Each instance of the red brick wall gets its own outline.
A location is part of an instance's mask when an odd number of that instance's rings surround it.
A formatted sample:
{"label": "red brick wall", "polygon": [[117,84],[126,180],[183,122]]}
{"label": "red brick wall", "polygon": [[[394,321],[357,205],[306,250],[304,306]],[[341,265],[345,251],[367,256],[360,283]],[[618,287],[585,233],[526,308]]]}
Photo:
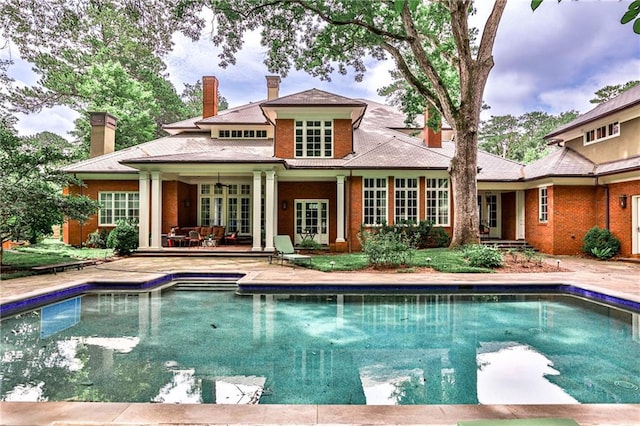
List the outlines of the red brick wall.
{"label": "red brick wall", "polygon": [[[86,187],[79,187],[73,186],[69,188],[69,192],[73,194],[82,194],[96,201],[98,197],[98,192],[105,191],[138,191],[138,181],[115,181],[97,180],[95,181],[84,181]],[[69,221],[63,225],[63,242],[76,246],[81,246],[87,239],[88,235],[98,229],[98,215],[97,213],[82,224],[76,221]],[[112,229],[112,227],[107,227],[107,229]]]}
{"label": "red brick wall", "polygon": [[358,240],[357,236],[360,231],[363,219],[363,207],[362,203],[363,195],[363,181],[362,177],[356,176],[349,179],[348,189],[351,202],[350,208],[347,209],[347,235],[346,237],[350,244],[352,251],[361,251],[362,248]]}
{"label": "red brick wall", "polygon": [[353,152],[353,129],[350,119],[336,119],[333,121],[334,127],[334,158],[342,158]]}
{"label": "red brick wall", "polygon": [[275,157],[280,158],[294,158],[295,135],[294,124],[294,119],[277,119],[276,121],[274,143],[274,149]]}
{"label": "red brick wall", "polygon": [[501,203],[502,215],[501,219],[502,227],[501,233],[503,239],[514,240],[516,239],[516,199],[515,192],[501,193]]}
{"label": "red brick wall", "polygon": [[[337,186],[336,182],[278,182],[278,226],[277,235],[285,234],[291,236],[292,241],[294,241],[295,233],[295,210],[294,199],[327,199],[329,203],[329,243],[334,243],[337,235],[336,214],[336,198]],[[287,210],[282,210],[282,203],[286,200],[287,204]]]}
{"label": "red brick wall", "polygon": [[539,209],[538,202],[538,188],[530,189],[525,192],[525,238],[527,242],[542,252],[547,253],[553,253],[553,216],[552,212],[553,196],[554,187],[549,185],[548,189],[549,211],[549,221],[546,223],[540,223],[538,213]]}
{"label": "red brick wall", "polygon": [[581,254],[582,239],[586,232],[596,224],[596,192],[594,187],[588,186],[554,186],[553,196],[554,202],[551,211],[553,215],[553,229],[554,233],[553,242],[553,254],[559,254],[574,255]]}
{"label": "red brick wall", "polygon": [[[541,251],[551,254],[578,255],[582,254],[582,239],[589,229],[595,226],[606,228],[607,206],[605,189],[601,187],[585,186],[556,186],[548,186],[549,202],[549,221],[545,224],[538,222],[538,189],[533,189],[526,191],[526,240]],[[625,211],[618,206],[618,196],[622,193],[633,190],[633,183],[612,185],[609,188],[609,227],[613,234],[621,240],[622,248],[621,255],[626,256],[631,254],[631,211]]]}
{"label": "red brick wall", "polygon": [[[632,255],[632,234],[634,230],[632,228],[632,196],[640,195],[640,181],[632,181],[609,185],[609,225],[611,232],[621,241],[621,247],[620,256],[625,257],[633,257],[640,258],[638,254]],[[619,206],[619,197],[623,194],[627,194],[627,207],[624,209]],[[598,216],[598,226],[604,227],[604,223],[600,221],[600,216]]]}

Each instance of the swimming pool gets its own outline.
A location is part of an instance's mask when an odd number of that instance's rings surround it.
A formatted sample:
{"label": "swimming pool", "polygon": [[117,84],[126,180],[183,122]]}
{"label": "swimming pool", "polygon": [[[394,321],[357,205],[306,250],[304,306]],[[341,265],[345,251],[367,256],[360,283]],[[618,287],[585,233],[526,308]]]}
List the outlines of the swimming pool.
{"label": "swimming pool", "polygon": [[640,344],[638,312],[613,308],[571,296],[549,294],[312,294],[255,294],[241,297],[230,291],[180,291],[170,288],[131,293],[107,292],[75,297],[2,320],[2,400],[58,400],[208,403],[313,404],[535,404],[574,403],[639,403]]}

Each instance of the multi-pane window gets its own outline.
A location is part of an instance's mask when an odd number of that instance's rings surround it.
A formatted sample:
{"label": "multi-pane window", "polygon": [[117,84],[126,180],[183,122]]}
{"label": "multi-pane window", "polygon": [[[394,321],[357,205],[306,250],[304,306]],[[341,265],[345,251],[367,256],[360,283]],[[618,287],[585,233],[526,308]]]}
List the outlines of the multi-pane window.
{"label": "multi-pane window", "polygon": [[364,214],[363,221],[365,225],[371,225],[380,224],[387,221],[387,178],[363,178],[363,202]]}
{"label": "multi-pane window", "polygon": [[237,231],[242,234],[249,234],[251,231],[251,185],[247,184],[230,184],[228,187],[227,210],[227,230],[230,232]]}
{"label": "multi-pane window", "polygon": [[236,139],[266,138],[267,136],[267,130],[252,130],[236,129],[231,130],[219,130],[218,133],[219,138],[227,138],[225,139],[232,138]]}
{"label": "multi-pane window", "polygon": [[200,191],[200,225],[205,226],[224,226],[223,207],[223,189],[224,188],[209,184],[202,184]]}
{"label": "multi-pane window", "polygon": [[418,223],[418,178],[395,178],[395,223],[402,222],[404,221]]}
{"label": "multi-pane window", "polygon": [[325,158],[333,156],[333,122],[329,120],[317,121],[308,120],[304,121],[295,121],[295,157],[323,157]]}
{"label": "multi-pane window", "polygon": [[448,226],[449,224],[450,211],[449,202],[450,197],[449,188],[449,179],[443,178],[428,178],[426,181],[426,220],[437,226]]}
{"label": "multi-pane window", "polygon": [[540,187],[539,190],[539,222],[548,222],[548,187]]}
{"label": "multi-pane window", "polygon": [[614,122],[603,126],[597,127],[599,128],[589,130],[584,132],[584,145],[590,144],[596,142],[612,137],[620,135],[620,127],[619,122]]}
{"label": "multi-pane window", "polygon": [[121,219],[132,221],[137,223],[139,218],[139,196],[138,192],[100,192],[98,200],[100,205],[99,216],[99,225],[104,226],[113,226]]}

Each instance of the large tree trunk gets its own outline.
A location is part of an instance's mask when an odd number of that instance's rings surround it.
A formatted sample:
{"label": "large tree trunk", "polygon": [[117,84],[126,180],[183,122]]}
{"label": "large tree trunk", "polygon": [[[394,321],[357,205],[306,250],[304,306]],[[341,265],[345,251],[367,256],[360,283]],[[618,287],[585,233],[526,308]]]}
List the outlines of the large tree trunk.
{"label": "large tree trunk", "polygon": [[477,201],[477,133],[461,129],[455,132],[456,144],[455,154],[451,161],[450,172],[453,194],[454,218],[453,232],[450,247],[455,248],[463,245],[479,243],[479,219]]}

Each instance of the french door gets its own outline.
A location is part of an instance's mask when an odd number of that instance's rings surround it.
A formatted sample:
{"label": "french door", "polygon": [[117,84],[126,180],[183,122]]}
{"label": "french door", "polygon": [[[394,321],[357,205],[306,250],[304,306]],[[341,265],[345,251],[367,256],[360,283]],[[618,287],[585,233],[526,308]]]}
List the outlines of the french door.
{"label": "french door", "polygon": [[295,243],[299,244],[305,239],[312,239],[321,244],[329,244],[328,227],[328,200],[295,200]]}

